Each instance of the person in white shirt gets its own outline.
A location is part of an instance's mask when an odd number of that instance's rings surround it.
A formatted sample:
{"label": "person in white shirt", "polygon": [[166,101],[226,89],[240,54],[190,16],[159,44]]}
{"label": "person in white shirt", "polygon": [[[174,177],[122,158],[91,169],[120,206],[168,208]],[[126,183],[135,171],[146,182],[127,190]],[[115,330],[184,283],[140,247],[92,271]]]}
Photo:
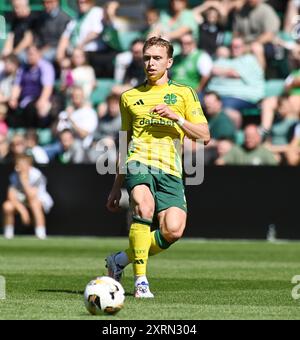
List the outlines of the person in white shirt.
{"label": "person in white shirt", "polygon": [[4,226],[4,237],[11,240],[14,236],[14,230],[15,214],[20,214],[23,225],[29,225],[31,221],[30,211],[31,212],[34,220],[35,228],[35,234],[38,239],[46,239],[46,226],[45,213],[48,213],[51,209],[53,205],[53,201],[46,189],[47,180],[46,179],[39,169],[32,167],[33,162],[32,157],[25,155],[20,155],[16,158],[15,165],[15,170],[10,177],[10,185],[8,190],[7,199],[3,204]]}
{"label": "person in white shirt", "polygon": [[95,52],[99,50],[99,36],[103,30],[103,25],[102,23],[104,14],[102,8],[94,6],[95,2],[92,0],[77,0],[77,4],[79,9],[79,17],[71,21],[67,26],[59,42],[57,50],[57,60],[60,61],[64,58],[67,53],[72,54],[74,48],[81,48],[87,52]]}
{"label": "person in white shirt", "polygon": [[39,138],[37,132],[33,129],[29,129],[28,131],[27,129],[25,136],[25,140],[27,151],[26,153],[29,153],[33,158],[35,163],[40,164],[44,164],[44,165],[49,163],[49,158],[45,150],[39,145],[38,144]]}
{"label": "person in white shirt", "polygon": [[93,135],[96,129],[98,124],[97,113],[85,99],[84,90],[80,87],[74,85],[71,96],[72,100],[72,105],[70,106],[64,111],[59,114],[59,118],[57,126],[57,131],[58,133],[66,129],[70,129],[74,134],[76,139],[81,141],[84,149],[89,148],[93,140]]}

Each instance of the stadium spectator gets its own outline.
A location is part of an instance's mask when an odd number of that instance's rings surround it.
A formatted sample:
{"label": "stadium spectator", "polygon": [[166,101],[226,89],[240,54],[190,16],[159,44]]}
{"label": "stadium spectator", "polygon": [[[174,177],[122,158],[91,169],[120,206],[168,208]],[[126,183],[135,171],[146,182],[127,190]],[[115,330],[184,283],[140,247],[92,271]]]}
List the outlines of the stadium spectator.
{"label": "stadium spectator", "polygon": [[96,76],[94,70],[88,63],[85,52],[81,49],[75,48],[71,57],[72,67],[71,76],[73,85],[77,86],[82,87],[86,100],[90,100],[89,99],[96,85]]}
{"label": "stadium spectator", "polygon": [[186,33],[191,31],[196,41],[198,41],[198,26],[193,14],[192,10],[188,9],[188,0],[169,0],[169,11],[161,11],[159,21],[154,30],[155,31],[150,32],[149,37],[156,36],[160,36],[165,39],[171,41],[174,46],[174,56],[180,53],[180,46],[178,42],[181,36]]}
{"label": "stadium spectator", "polygon": [[274,59],[275,52],[273,42],[274,38],[278,34],[280,27],[280,20],[274,9],[269,5],[263,2],[263,0],[246,0],[243,7],[235,12],[233,28],[234,34],[244,37],[246,43],[251,47],[251,51],[255,54],[264,70],[267,65],[266,60]]}
{"label": "stadium spectator", "polygon": [[242,123],[241,111],[248,108],[255,108],[257,103],[264,97],[265,89],[264,73],[254,54],[247,53],[246,46],[242,38],[233,38],[231,46],[231,52],[232,58],[218,58],[215,62],[212,71],[212,77],[207,87],[208,90],[218,93],[222,99],[223,107],[234,121],[239,129]]}
{"label": "stadium spectator", "polygon": [[98,109],[98,126],[94,134],[94,140],[98,141],[99,140],[106,137],[109,137],[116,141],[118,137],[118,134],[121,128],[121,118],[119,104],[120,97],[114,94],[110,94],[107,98],[105,103],[99,104]]}
{"label": "stadium spectator", "polygon": [[71,58],[66,57],[60,61],[60,79],[59,83],[60,85],[60,92],[62,99],[66,106],[67,97],[69,96],[71,90],[74,85],[74,80],[72,74],[72,63],[70,59]]}
{"label": "stadium spectator", "polygon": [[118,84],[122,84],[121,87],[116,86],[113,91],[120,94],[123,92],[130,86],[130,88],[144,81],[145,78],[143,70],[144,69],[140,70],[143,63],[143,57],[142,50],[143,52],[144,39],[135,39],[131,44],[130,51],[126,51],[118,54],[115,60],[115,65],[114,78]]}
{"label": "stadium spectator", "polygon": [[179,83],[190,86],[198,93],[202,93],[204,90],[209,80],[213,65],[213,62],[209,54],[197,48],[196,42],[193,37],[192,33],[186,33],[179,39],[181,47],[181,51],[180,55],[175,56],[173,65],[172,70],[172,79]]}
{"label": "stadium spectator", "polygon": [[277,165],[278,162],[273,155],[272,152],[267,149],[261,144],[262,140],[258,127],[252,124],[247,126],[244,128],[245,141],[242,146],[234,145],[231,150],[220,158],[216,160],[216,165],[251,165],[255,166],[264,165]]}
{"label": "stadium spectator", "polygon": [[94,142],[92,146],[88,152],[88,156],[89,162],[93,163],[97,163],[101,157],[106,157],[109,161],[114,162],[116,159],[116,150],[118,143],[119,132],[121,129],[121,116],[119,104],[120,96],[112,93],[107,98],[105,103],[99,104],[98,109],[98,126],[94,134]]}
{"label": "stadium spectator", "polygon": [[47,61],[42,59],[41,52],[35,45],[29,47],[27,54],[28,64],[22,66],[18,71],[15,84],[12,90],[12,94],[9,103],[10,109],[9,118],[10,122],[9,125],[13,127],[46,127],[50,125],[51,121],[51,115],[52,97],[55,78],[55,73],[52,64]]}
{"label": "stadium spectator", "polygon": [[[277,96],[266,97],[262,102],[261,109],[261,129],[262,133],[265,137],[269,135],[275,117],[275,113],[279,103],[279,97]],[[294,69],[291,73],[285,80],[285,85],[284,92],[289,95],[289,101],[291,105],[291,112],[300,112],[300,69]]]}
{"label": "stadium spectator", "polygon": [[33,159],[35,163],[40,164],[48,164],[49,162],[49,158],[47,154],[43,148],[42,147],[38,145],[39,139],[37,132],[33,129],[28,129],[25,134],[26,152],[26,154],[30,155]]}
{"label": "stadium spectator", "polygon": [[205,155],[204,153],[205,160],[205,164],[213,164],[215,160],[219,142],[224,139],[230,140],[233,142],[235,139],[236,130],[234,125],[232,121],[224,111],[223,111],[221,98],[214,92],[207,92],[204,96],[204,100],[203,100],[206,116],[208,120],[211,135],[211,139],[209,144],[205,148]]}
{"label": "stadium spectator", "polygon": [[7,106],[3,104],[0,104],[0,134],[5,135],[7,135],[8,131],[8,126],[6,122],[7,110],[8,112]]}
{"label": "stadium spectator", "polygon": [[76,140],[72,131],[67,128],[59,133],[59,141],[61,146],[60,150],[57,151],[53,157],[52,162],[56,162],[60,164],[76,164],[85,163],[85,152],[80,141]]}
{"label": "stadium spectator", "polygon": [[273,153],[275,157],[281,161],[284,161],[283,156],[287,151],[291,138],[292,140],[293,132],[294,128],[299,118],[298,112],[293,109],[293,106],[288,95],[284,95],[279,98],[278,103],[278,113],[277,118],[273,124],[271,129],[270,136],[264,145]]}
{"label": "stadium spectator", "polygon": [[33,23],[31,27],[32,32],[34,37],[35,43],[41,50],[43,58],[49,61],[53,62],[56,57],[56,50],[61,36],[71,18],[64,12],[60,9],[59,4],[59,0],[42,0],[44,8],[44,11],[40,13],[37,18]]}
{"label": "stadium spectator", "polygon": [[225,26],[227,19],[227,8],[225,3],[217,1],[206,1],[193,9],[194,14],[199,26],[199,33],[198,48],[204,50],[212,56],[214,56],[218,47],[224,44],[225,32]]}
{"label": "stadium spectator", "polygon": [[7,135],[2,133],[0,128],[0,164],[3,164],[7,162],[7,158],[9,153],[9,144],[7,139]]}
{"label": "stadium spectator", "polygon": [[153,32],[160,31],[162,30],[161,24],[159,23],[160,17],[160,13],[158,9],[153,7],[149,7],[151,8],[147,8],[145,12],[145,27],[144,27],[141,29],[142,33],[142,37],[146,40],[150,37]]}
{"label": "stadium spectator", "polygon": [[285,154],[285,155],[288,165],[292,166],[296,166],[300,165],[300,123],[298,123],[295,129],[293,138],[289,145],[289,146]]}
{"label": "stadium spectator", "polygon": [[57,53],[57,58],[59,62],[67,55],[71,55],[75,47],[84,49],[84,51],[89,52],[94,52],[98,50],[98,41],[99,36],[103,29],[102,23],[103,17],[103,9],[95,6],[93,0],[77,0],[77,3],[79,11],[79,15],[77,19],[73,19],[67,26],[59,42]]}
{"label": "stadium spectator", "polygon": [[72,90],[71,99],[71,105],[64,111],[59,114],[57,128],[58,133],[66,129],[70,129],[74,134],[77,140],[81,141],[83,149],[89,148],[93,140],[93,135],[97,127],[98,122],[97,119],[97,114],[90,104],[86,101],[82,87],[74,86]]}
{"label": "stadium spectator", "polygon": [[97,77],[107,77],[112,78],[114,67],[113,62],[116,52],[110,45],[112,35],[105,32],[105,28],[110,27],[111,23],[107,23],[106,21],[109,16],[105,16],[104,8],[97,7],[94,0],[77,0],[77,4],[79,9],[79,15],[77,19],[73,19],[67,26],[60,40],[57,50],[57,59],[60,63],[66,56],[70,56],[75,48],[83,49],[87,53],[89,62],[95,70]]}
{"label": "stadium spectator", "polygon": [[228,116],[223,110],[222,101],[218,94],[214,92],[207,92],[204,96],[204,106],[207,119],[208,117],[211,136],[211,140],[209,144],[213,145],[215,141],[226,138],[233,140],[235,139],[236,130],[234,125],[232,121]]}
{"label": "stadium spectator", "polygon": [[26,144],[25,139],[23,135],[19,133],[17,133],[11,138],[9,148],[9,152],[6,157],[5,162],[11,164],[13,164],[15,161],[16,157],[25,154],[26,148]]}
{"label": "stadium spectator", "polygon": [[48,213],[51,209],[53,205],[53,201],[46,189],[46,179],[39,169],[33,167],[31,157],[24,155],[19,155],[15,162],[15,170],[10,177],[10,185],[8,190],[7,199],[2,206],[4,218],[4,237],[7,239],[12,239],[14,235],[15,214],[20,214],[23,225],[29,225],[31,222],[31,213],[34,220],[35,230],[35,234],[37,238],[42,240],[46,239],[46,228],[45,213]]}
{"label": "stadium spectator", "polygon": [[[300,2],[297,0],[288,0],[285,5],[286,5],[286,11],[284,19],[284,26],[283,28],[286,33],[291,34],[294,30],[296,27],[296,25],[299,25],[299,21],[297,17],[299,14],[300,6]],[[283,3],[285,2],[280,1]]]}
{"label": "stadium spectator", "polygon": [[11,27],[11,29],[4,44],[2,51],[2,56],[7,56],[11,54],[14,54],[18,56],[20,60],[25,61],[26,59],[26,50],[30,45],[32,43],[33,37],[30,29],[33,23],[36,18],[36,14],[32,13],[29,4],[29,0],[12,0],[13,13],[12,17],[8,21]]}
{"label": "stadium spectator", "polygon": [[0,103],[4,103],[7,104],[11,96],[12,92],[13,85],[15,81],[17,71],[19,66],[19,62],[17,57],[15,55],[11,54],[3,58],[4,64],[4,68],[0,73]]}

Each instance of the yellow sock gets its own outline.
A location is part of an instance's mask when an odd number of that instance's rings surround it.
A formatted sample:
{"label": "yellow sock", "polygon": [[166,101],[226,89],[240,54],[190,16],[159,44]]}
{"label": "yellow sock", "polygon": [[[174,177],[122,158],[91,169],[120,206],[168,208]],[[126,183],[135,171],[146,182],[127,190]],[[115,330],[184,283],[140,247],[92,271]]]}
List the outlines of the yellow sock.
{"label": "yellow sock", "polygon": [[171,245],[170,243],[166,241],[164,237],[162,235],[159,229],[154,231],[151,234],[151,245],[149,251],[149,256],[153,256],[160,253],[165,250],[169,248]]}
{"label": "yellow sock", "polygon": [[133,257],[133,268],[135,276],[146,276],[146,272],[148,256],[149,251],[151,243],[151,235],[150,226],[153,221],[146,221],[141,219],[135,218],[131,226],[129,236],[129,244],[132,251]]}

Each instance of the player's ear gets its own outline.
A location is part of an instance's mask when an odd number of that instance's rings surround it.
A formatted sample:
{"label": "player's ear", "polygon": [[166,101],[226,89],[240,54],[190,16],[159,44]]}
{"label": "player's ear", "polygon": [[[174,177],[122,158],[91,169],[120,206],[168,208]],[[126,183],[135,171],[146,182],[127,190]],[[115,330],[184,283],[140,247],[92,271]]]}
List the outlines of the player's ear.
{"label": "player's ear", "polygon": [[167,69],[170,69],[172,67],[173,63],[173,58],[169,58],[168,61]]}

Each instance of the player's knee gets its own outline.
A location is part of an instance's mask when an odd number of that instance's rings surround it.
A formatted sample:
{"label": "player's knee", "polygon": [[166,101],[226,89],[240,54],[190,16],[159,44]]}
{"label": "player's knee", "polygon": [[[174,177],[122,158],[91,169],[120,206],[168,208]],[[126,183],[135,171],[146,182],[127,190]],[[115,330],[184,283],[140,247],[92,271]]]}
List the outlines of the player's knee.
{"label": "player's knee", "polygon": [[30,208],[34,209],[35,208],[41,208],[42,206],[42,205],[38,198],[36,198],[38,197],[34,195],[28,199],[28,203],[30,207]]}
{"label": "player's knee", "polygon": [[142,218],[144,219],[151,220],[152,220],[154,213],[154,207],[152,205],[146,204],[141,204],[136,207],[136,214]]}
{"label": "player's knee", "polygon": [[8,201],[7,201],[3,203],[2,207],[4,214],[10,214],[14,213],[14,207],[12,203]]}
{"label": "player's knee", "polygon": [[183,235],[183,230],[181,229],[177,230],[174,230],[168,231],[168,238],[169,242],[173,243],[179,240]]}
{"label": "player's knee", "polygon": [[168,242],[173,243],[180,239],[183,235],[183,233],[185,228],[185,224],[179,221],[177,222],[173,222],[172,224],[166,225],[162,228],[164,236],[167,240]]}

